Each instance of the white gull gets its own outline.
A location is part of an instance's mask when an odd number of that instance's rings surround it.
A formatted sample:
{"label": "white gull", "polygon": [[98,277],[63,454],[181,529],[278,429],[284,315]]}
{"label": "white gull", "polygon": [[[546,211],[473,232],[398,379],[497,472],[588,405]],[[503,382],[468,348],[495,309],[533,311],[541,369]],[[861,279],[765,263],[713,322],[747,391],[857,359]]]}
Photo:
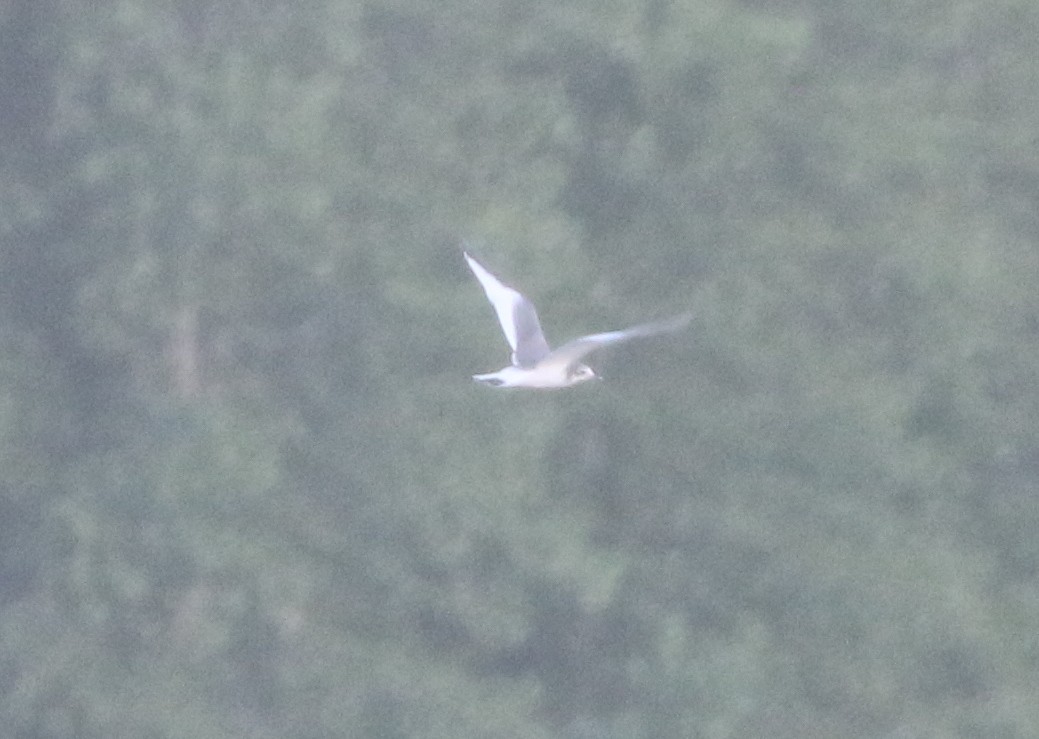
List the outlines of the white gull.
{"label": "white gull", "polygon": [[660,321],[643,324],[621,330],[588,335],[574,339],[553,350],[549,346],[545,338],[533,303],[518,291],[504,284],[467,252],[463,252],[468,265],[481,284],[497,315],[503,331],[512,351],[512,364],[496,372],[473,375],[474,380],[497,387],[520,387],[544,389],[561,388],[598,378],[594,371],[581,361],[586,355],[603,347],[632,339],[681,329],[691,321],[691,314],[684,314]]}

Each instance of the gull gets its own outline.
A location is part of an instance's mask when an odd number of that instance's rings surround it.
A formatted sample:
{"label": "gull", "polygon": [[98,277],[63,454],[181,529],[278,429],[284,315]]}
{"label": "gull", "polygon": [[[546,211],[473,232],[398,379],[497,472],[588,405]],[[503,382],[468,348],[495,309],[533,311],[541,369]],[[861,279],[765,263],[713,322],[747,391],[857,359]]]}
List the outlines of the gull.
{"label": "gull", "polygon": [[503,283],[467,252],[462,251],[466,261],[483,288],[496,313],[507,341],[512,350],[511,364],[496,372],[473,375],[475,381],[497,387],[509,388],[516,387],[547,389],[567,387],[598,378],[594,371],[581,361],[588,354],[604,347],[636,338],[679,330],[689,323],[692,314],[682,314],[665,320],[637,325],[626,329],[587,335],[572,340],[552,350],[546,341],[533,303],[521,293]]}

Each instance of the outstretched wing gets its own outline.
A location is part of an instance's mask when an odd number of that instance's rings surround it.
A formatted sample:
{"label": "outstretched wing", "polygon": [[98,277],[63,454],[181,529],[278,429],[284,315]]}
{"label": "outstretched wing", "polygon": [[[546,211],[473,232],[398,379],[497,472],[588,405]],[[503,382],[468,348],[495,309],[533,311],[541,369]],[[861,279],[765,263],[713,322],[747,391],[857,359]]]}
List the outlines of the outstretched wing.
{"label": "outstretched wing", "polygon": [[636,338],[645,337],[679,330],[685,327],[692,319],[692,313],[686,313],[664,320],[637,325],[626,329],[583,336],[566,343],[551,352],[545,362],[559,363],[571,368],[585,356],[601,348]]}
{"label": "outstretched wing", "polygon": [[512,350],[512,364],[519,366],[530,367],[549,354],[550,350],[542,331],[535,307],[527,298],[513,288],[507,286],[485,268],[467,252],[462,252],[470,268],[481,284],[497,315],[504,334]]}

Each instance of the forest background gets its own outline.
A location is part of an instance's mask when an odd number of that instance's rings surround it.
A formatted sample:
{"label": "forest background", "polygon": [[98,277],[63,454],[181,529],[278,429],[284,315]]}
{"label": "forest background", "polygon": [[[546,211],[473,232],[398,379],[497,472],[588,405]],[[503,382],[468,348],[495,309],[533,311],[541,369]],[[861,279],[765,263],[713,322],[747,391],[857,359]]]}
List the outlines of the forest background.
{"label": "forest background", "polygon": [[[12,0],[0,6],[0,720],[8,737],[573,737],[1034,737],[1039,735],[1039,401],[1039,4],[1019,1],[702,0],[473,2]],[[493,313],[460,257],[461,239],[538,303],[551,341],[690,310],[689,330],[594,357],[605,382],[554,393],[492,391],[468,379],[508,359]]]}

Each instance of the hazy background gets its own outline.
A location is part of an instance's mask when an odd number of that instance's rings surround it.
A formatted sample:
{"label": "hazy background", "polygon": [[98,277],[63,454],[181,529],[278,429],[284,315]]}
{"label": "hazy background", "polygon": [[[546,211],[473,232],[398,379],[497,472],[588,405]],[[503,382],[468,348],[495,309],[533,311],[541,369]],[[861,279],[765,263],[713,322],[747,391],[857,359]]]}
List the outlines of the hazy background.
{"label": "hazy background", "polygon": [[[1039,4],[1014,0],[523,2],[13,0],[0,6],[0,722],[11,738],[637,737],[1039,737],[1039,401]],[[471,373],[499,369],[508,357],[491,309],[459,255],[463,237],[498,272],[536,299],[551,341],[691,309],[690,329],[594,357],[605,382],[556,393],[500,392],[472,384]]]}

